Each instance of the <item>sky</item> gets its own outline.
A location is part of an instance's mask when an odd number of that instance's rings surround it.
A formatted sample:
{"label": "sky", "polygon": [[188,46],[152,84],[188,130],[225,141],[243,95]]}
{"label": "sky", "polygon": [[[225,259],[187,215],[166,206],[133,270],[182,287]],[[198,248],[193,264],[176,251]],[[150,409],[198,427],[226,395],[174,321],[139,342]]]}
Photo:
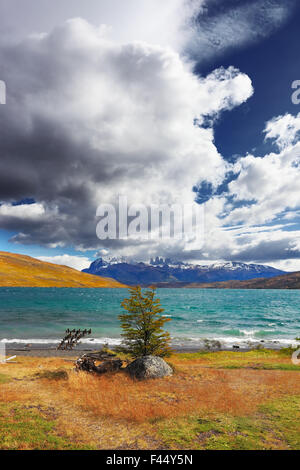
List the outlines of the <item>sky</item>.
{"label": "sky", "polygon": [[[292,102],[292,83],[300,78],[298,53],[300,8],[296,0],[146,0],[62,0],[55,5],[51,0],[0,0],[0,79],[6,83],[6,105],[0,104],[0,250],[26,254],[48,261],[83,269],[98,255],[119,256],[145,261],[156,255],[203,264],[225,260],[265,264],[289,271],[300,270],[300,140],[300,105]],[[96,212],[99,204],[115,204],[119,194],[126,195],[129,204],[200,204],[205,215],[203,244],[196,239],[180,240],[157,239],[153,240],[100,240],[96,234],[97,219]]]}

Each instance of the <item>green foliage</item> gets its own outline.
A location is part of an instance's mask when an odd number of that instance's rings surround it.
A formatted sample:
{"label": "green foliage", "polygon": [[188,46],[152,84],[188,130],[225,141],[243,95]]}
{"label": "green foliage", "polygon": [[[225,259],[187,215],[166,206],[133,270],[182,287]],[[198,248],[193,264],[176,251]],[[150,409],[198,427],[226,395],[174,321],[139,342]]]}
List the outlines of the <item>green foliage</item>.
{"label": "green foliage", "polygon": [[123,314],[119,315],[123,331],[122,335],[123,339],[122,344],[117,351],[128,353],[135,358],[142,356],[153,355],[163,357],[170,356],[172,352],[170,346],[170,337],[169,333],[164,331],[163,328],[166,322],[170,321],[170,319],[162,316],[164,310],[161,306],[159,298],[155,298],[155,290],[151,289],[144,292],[143,293],[140,286],[130,288],[130,297],[124,299],[121,305],[128,312]]}

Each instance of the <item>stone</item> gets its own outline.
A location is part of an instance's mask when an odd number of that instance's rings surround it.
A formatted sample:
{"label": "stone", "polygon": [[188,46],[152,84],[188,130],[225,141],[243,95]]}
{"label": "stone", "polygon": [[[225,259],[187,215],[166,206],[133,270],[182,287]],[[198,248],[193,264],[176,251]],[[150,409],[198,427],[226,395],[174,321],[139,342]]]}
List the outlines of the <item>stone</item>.
{"label": "stone", "polygon": [[160,357],[154,356],[143,356],[138,358],[128,365],[125,370],[132,378],[143,379],[156,378],[160,378],[173,375],[173,371],[171,367]]}

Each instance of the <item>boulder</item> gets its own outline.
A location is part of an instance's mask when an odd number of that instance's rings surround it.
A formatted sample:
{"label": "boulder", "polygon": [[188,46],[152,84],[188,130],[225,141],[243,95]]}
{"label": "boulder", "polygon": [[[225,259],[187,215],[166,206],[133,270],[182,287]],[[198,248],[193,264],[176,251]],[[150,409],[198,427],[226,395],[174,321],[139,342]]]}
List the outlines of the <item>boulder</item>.
{"label": "boulder", "polygon": [[138,358],[128,365],[125,370],[131,377],[139,379],[157,378],[161,378],[166,376],[170,376],[174,373],[172,369],[162,358],[155,356],[143,356]]}

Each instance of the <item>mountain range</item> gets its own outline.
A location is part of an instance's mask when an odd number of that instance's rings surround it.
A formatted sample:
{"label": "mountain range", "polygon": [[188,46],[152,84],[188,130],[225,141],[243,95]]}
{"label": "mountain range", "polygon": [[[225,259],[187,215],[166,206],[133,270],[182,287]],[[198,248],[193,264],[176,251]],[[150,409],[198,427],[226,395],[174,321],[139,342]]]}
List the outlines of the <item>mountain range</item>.
{"label": "mountain range", "polygon": [[91,263],[90,267],[82,271],[94,275],[109,277],[128,285],[134,285],[138,284],[143,286],[156,285],[160,287],[168,287],[172,285],[179,287],[184,284],[197,283],[201,284],[235,280],[241,281],[256,278],[270,278],[287,273],[272,267],[262,265],[233,262],[216,263],[211,265],[202,265],[192,264],[157,257],[148,263],[133,261],[127,261],[123,259],[112,258],[107,260],[100,258]]}
{"label": "mountain range", "polygon": [[69,267],[41,261],[28,256],[5,252],[0,252],[0,287],[79,287],[116,288],[139,284],[145,286],[154,285],[158,287],[246,289],[300,289],[300,272],[286,273],[268,266],[240,263],[218,263],[208,266],[196,265],[159,258],[151,259],[149,263],[145,263],[113,258],[106,260],[100,258],[93,262],[86,272],[80,272]]}

